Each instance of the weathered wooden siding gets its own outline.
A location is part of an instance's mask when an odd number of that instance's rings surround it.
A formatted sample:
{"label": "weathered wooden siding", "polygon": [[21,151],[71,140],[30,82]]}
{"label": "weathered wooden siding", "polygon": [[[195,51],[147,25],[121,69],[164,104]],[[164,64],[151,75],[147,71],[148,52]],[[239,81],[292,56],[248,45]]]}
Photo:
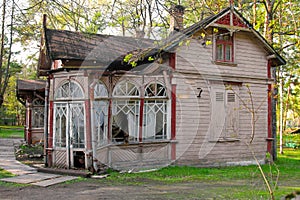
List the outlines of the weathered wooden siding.
{"label": "weathered wooden siding", "polygon": [[239,78],[262,79],[267,79],[267,60],[264,49],[256,44],[254,39],[246,33],[239,32],[234,35],[235,40],[234,45],[235,50],[234,57],[234,62],[237,66],[216,65],[213,61],[213,44],[205,46],[205,47],[201,45],[201,41],[194,39],[189,39],[190,41],[189,45],[184,45],[180,47],[177,51],[176,69],[180,72],[190,72],[194,73],[197,72],[202,74],[202,76],[214,75],[215,76],[227,76]]}
{"label": "weathered wooden siding", "polygon": [[[212,140],[210,136],[211,132],[212,119],[211,106],[211,89],[210,82],[215,80],[219,81],[236,82],[239,86],[239,95],[243,101],[249,102],[249,96],[247,86],[248,84],[253,95],[254,108],[258,108],[255,137],[251,146],[259,160],[263,162],[265,157],[267,145],[266,141],[267,135],[267,76],[267,62],[266,55],[263,49],[259,46],[245,33],[240,32],[235,35],[235,62],[236,66],[220,65],[213,64],[213,45],[203,47],[198,40],[191,39],[190,45],[181,47],[177,50],[176,65],[176,70],[174,77],[177,87],[176,95],[177,97],[177,113],[176,138],[177,142],[176,151],[176,163],[180,165],[212,166],[239,164],[246,164],[255,163],[250,150],[245,143],[250,142],[251,130],[251,114],[242,105],[240,100],[240,108],[237,108],[239,113],[239,125],[238,140],[228,142]],[[197,97],[199,91],[198,87],[204,89],[200,98]]]}
{"label": "weathered wooden siding", "polygon": [[97,150],[96,158],[100,163],[105,164],[116,169],[124,169],[131,170],[145,168],[143,169],[157,167],[161,166],[162,167],[171,164],[171,156],[170,143],[150,143],[148,144],[141,144],[119,145],[109,145],[105,147],[99,148]]}

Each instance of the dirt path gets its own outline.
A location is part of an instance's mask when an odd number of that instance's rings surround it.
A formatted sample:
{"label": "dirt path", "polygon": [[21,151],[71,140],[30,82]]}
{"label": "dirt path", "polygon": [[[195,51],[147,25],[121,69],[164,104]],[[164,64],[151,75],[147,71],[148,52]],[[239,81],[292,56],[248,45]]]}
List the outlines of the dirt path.
{"label": "dirt path", "polygon": [[[221,185],[217,183],[199,183],[199,182],[162,185],[162,183],[156,183],[150,182],[143,185],[122,185],[114,186],[107,182],[102,182],[98,180],[90,180],[66,184],[61,184],[43,188],[34,186],[18,187],[0,187],[1,200],[37,199],[48,200],[56,200],[60,199],[67,200],[75,200],[79,199],[84,200],[109,199],[156,199],[160,200],[167,199],[231,199],[229,194],[224,191],[220,193],[211,193],[213,187],[216,189]],[[229,185],[228,184],[228,189],[238,186],[241,183],[234,183]],[[223,184],[221,188],[225,188]]]}

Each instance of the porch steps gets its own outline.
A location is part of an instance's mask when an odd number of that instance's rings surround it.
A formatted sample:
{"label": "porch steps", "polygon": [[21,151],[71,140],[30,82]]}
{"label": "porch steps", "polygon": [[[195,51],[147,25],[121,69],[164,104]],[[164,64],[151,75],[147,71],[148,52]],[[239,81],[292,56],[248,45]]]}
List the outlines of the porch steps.
{"label": "porch steps", "polygon": [[89,172],[85,170],[66,169],[54,168],[38,168],[37,171],[39,172],[55,174],[71,176],[76,176],[87,178],[91,176],[92,175],[91,172]]}

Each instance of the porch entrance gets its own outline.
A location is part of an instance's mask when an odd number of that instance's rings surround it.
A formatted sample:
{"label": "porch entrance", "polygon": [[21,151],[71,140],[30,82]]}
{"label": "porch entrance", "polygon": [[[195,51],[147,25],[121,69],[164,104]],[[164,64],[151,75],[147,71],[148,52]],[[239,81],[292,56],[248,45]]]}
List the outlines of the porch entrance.
{"label": "porch entrance", "polygon": [[85,148],[85,121],[84,102],[61,102],[54,104],[54,153],[53,162],[56,167],[63,168],[86,168],[86,157],[84,152]]}

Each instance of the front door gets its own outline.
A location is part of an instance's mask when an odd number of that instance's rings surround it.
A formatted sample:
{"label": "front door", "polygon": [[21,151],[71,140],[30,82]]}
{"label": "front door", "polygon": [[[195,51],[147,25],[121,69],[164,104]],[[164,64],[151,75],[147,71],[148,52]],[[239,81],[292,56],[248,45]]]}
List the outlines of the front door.
{"label": "front door", "polygon": [[60,103],[55,103],[54,114],[54,156],[53,161],[56,167],[65,168],[85,168],[86,158],[84,151],[85,149],[85,121],[84,104],[81,102],[64,102]]}

